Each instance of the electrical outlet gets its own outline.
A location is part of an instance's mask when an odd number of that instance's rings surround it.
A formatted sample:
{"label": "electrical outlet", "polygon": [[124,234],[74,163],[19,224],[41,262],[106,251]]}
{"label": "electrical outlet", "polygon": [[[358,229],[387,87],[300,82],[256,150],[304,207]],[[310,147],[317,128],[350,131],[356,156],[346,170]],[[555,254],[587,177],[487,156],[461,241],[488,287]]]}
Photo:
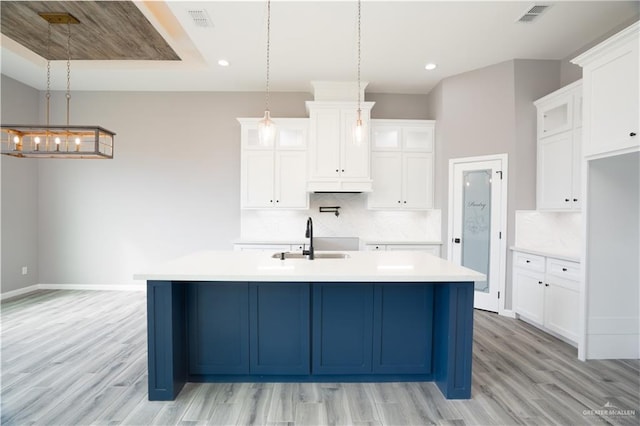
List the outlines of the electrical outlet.
{"label": "electrical outlet", "polygon": [[22,275],[27,275],[28,273],[28,268],[27,266],[23,266],[22,269]]}

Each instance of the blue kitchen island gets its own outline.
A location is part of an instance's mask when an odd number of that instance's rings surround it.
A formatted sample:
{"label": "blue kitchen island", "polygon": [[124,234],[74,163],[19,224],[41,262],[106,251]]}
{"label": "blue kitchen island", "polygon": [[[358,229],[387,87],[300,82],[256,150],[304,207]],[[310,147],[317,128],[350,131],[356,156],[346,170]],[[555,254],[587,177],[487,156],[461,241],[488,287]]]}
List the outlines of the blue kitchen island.
{"label": "blue kitchen island", "polygon": [[147,280],[149,400],[174,400],[186,382],[340,382],[435,381],[444,396],[450,399],[467,399],[471,397],[471,377],[473,326],[473,281],[484,279],[483,275],[423,252],[347,252],[348,258],[281,259],[264,252],[210,252],[192,254],[135,277]]}

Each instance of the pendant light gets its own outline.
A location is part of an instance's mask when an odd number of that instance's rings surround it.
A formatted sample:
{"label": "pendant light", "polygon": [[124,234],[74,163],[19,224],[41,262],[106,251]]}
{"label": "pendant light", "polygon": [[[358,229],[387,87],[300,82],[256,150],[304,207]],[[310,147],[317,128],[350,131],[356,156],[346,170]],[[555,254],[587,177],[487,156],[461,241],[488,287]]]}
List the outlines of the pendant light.
{"label": "pendant light", "polygon": [[357,5],[358,5],[357,24],[357,94],[357,116],[354,131],[354,144],[357,146],[361,146],[365,137],[365,127],[362,119],[361,108],[361,0],[358,0]]}
{"label": "pendant light", "polygon": [[270,70],[270,16],[271,4],[270,0],[267,0],[267,33],[266,56],[266,93],[264,117],[258,122],[258,132],[259,144],[263,146],[268,146],[273,145],[275,134],[275,124],[271,118],[269,107],[269,92],[270,88],[269,84]]}
{"label": "pendant light", "polygon": [[[71,25],[80,23],[78,19],[67,13],[47,13],[38,14],[48,22],[47,59],[46,121],[46,125],[1,125],[1,153],[15,157],[28,158],[44,158],[109,159],[113,158],[113,143],[115,133],[98,126],[78,126],[70,125],[71,47]],[[52,25],[67,25],[66,62],[67,67],[66,106],[66,125],[50,125],[50,118],[50,65],[51,33]]]}

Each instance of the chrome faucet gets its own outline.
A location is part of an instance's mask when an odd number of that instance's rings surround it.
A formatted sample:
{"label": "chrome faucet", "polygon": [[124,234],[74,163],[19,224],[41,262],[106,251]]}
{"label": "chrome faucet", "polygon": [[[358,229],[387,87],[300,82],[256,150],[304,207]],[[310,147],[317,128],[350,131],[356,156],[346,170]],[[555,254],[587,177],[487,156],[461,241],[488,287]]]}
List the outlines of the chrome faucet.
{"label": "chrome faucet", "polygon": [[307,219],[305,237],[310,239],[309,240],[309,248],[310,249],[306,250],[303,249],[302,255],[308,255],[308,259],[310,260],[314,260],[313,234],[313,224],[311,216]]}

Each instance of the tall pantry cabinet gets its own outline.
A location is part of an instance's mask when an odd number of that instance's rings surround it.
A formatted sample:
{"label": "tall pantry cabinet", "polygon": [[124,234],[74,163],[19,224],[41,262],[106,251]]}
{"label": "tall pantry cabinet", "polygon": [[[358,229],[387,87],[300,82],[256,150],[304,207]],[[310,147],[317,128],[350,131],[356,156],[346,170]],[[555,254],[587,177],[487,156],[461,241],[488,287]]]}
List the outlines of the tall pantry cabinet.
{"label": "tall pantry cabinet", "polygon": [[640,357],[640,269],[637,264],[640,257],[640,181],[639,94],[638,49],[640,34],[640,23],[637,22],[571,61],[583,67],[584,114],[583,119],[583,156],[586,161],[583,186],[583,206],[585,250],[582,257],[584,283],[581,305],[582,329],[579,336],[579,359],[608,359],[617,358],[636,359]]}

